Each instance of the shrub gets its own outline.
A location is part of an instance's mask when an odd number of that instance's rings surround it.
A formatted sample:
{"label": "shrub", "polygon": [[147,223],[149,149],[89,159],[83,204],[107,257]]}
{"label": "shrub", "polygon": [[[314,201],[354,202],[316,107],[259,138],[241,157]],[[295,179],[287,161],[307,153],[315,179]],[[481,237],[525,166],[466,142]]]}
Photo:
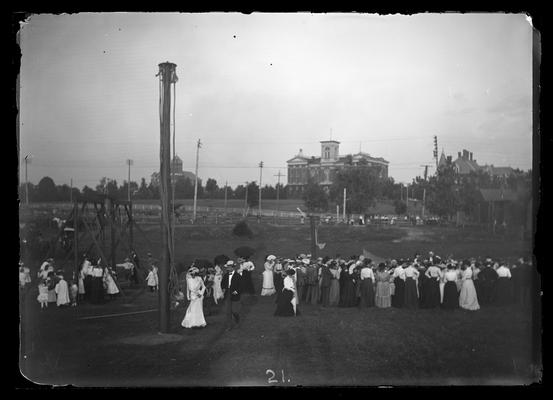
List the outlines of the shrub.
{"label": "shrub", "polygon": [[242,221],[237,222],[232,231],[233,235],[241,237],[247,237],[251,239],[253,237],[253,233],[252,231],[246,222],[246,221],[242,220]]}

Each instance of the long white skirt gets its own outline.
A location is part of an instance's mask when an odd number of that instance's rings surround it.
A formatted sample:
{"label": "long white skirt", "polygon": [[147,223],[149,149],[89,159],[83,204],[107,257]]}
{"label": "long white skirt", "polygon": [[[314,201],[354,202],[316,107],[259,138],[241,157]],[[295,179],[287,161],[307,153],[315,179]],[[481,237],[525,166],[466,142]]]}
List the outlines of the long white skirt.
{"label": "long white skirt", "polygon": [[273,276],[273,272],[267,270],[262,273],[263,278],[263,282],[262,287],[261,296],[269,296],[275,294],[276,292],[274,285]]}
{"label": "long white skirt", "polygon": [[206,323],[203,312],[203,297],[198,297],[200,298],[192,299],[188,307],[184,318],[181,324],[184,328],[201,327],[206,326]]}
{"label": "long white skirt", "polygon": [[445,282],[440,281],[439,285],[440,295],[440,303],[443,303],[444,292]]}
{"label": "long white skirt", "polygon": [[219,275],[215,275],[213,287],[213,296],[215,304],[218,304],[218,301],[224,298],[224,293],[221,287],[222,276]]}
{"label": "long white skirt", "polygon": [[473,281],[471,279],[467,279],[462,282],[459,298],[459,304],[461,308],[469,310],[476,310],[480,309],[475,288]]}

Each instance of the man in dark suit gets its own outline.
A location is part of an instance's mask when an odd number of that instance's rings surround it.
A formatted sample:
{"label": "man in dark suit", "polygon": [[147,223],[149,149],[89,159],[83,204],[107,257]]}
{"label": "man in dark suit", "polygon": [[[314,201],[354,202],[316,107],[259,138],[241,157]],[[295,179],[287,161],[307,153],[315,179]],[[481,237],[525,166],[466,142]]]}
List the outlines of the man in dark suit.
{"label": "man in dark suit", "polygon": [[226,263],[227,270],[224,275],[221,282],[221,288],[225,291],[224,296],[225,312],[227,316],[227,330],[232,329],[235,325],[239,325],[240,321],[241,303],[241,280],[242,278],[239,272],[240,265],[231,260]]}

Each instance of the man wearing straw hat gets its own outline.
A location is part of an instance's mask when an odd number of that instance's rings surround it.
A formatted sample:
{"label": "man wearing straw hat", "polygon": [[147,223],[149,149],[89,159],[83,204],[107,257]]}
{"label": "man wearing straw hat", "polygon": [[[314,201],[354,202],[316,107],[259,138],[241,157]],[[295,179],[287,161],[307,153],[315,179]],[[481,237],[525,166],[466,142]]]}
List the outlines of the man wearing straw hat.
{"label": "man wearing straw hat", "polygon": [[221,287],[224,291],[224,307],[227,318],[226,316],[227,331],[232,329],[240,324],[241,300],[241,281],[242,277],[239,271],[240,265],[229,259],[225,265],[227,271],[225,273],[221,282]]}

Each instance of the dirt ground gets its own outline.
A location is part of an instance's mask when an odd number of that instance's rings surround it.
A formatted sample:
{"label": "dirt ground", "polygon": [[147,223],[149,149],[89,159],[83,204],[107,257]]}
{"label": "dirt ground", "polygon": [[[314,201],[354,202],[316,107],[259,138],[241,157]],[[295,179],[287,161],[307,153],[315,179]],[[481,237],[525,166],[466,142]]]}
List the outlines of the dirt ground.
{"label": "dirt ground", "polygon": [[[207,328],[190,330],[179,327],[187,307],[183,303],[171,313],[170,334],[158,334],[157,294],[148,292],[141,285],[125,288],[123,295],[102,305],[82,304],[76,307],[58,308],[54,304],[42,311],[36,299],[36,289],[31,289],[20,304],[20,372],[35,384],[105,387],[198,386],[326,386],[528,384],[540,380],[540,338],[534,334],[540,316],[536,305],[480,308],[477,312],[432,310],[325,308],[318,305],[300,304],[301,315],[293,318],[274,317],[275,298],[257,296],[244,298],[243,321],[238,328],[226,332],[223,311],[217,306],[206,314]],[[458,257],[478,256],[515,257],[528,249],[528,243],[507,242],[492,238],[483,239],[483,234],[440,230],[436,229],[413,233],[400,229],[373,231],[346,227],[340,232],[320,228],[319,237],[328,244],[321,254],[361,254],[363,248],[380,257],[405,257],[431,250],[443,255],[454,249]],[[270,253],[288,256],[309,251],[308,227],[273,227],[251,225],[255,235],[251,241],[200,229],[181,229],[177,231],[177,259],[186,262],[196,257],[209,258],[221,253],[231,255],[234,248],[248,244],[257,250],[254,261],[257,268],[253,275],[256,292],[260,294],[262,258]],[[148,245],[155,249],[159,244],[159,230],[146,230]]]}

